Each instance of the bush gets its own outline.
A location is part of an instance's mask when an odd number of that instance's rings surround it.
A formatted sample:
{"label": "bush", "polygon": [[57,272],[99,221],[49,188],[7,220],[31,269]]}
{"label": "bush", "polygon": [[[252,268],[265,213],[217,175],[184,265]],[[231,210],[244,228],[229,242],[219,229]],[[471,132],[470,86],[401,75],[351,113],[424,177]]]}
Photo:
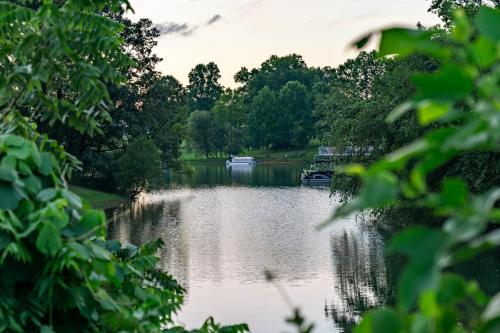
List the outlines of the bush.
{"label": "bush", "polygon": [[115,181],[118,185],[119,190],[130,197],[134,198],[143,191],[155,189],[159,187],[164,181],[161,165],[161,153],[150,138],[139,138],[130,143],[126,149],[123,155],[119,160],[118,167],[118,171],[115,175]]}

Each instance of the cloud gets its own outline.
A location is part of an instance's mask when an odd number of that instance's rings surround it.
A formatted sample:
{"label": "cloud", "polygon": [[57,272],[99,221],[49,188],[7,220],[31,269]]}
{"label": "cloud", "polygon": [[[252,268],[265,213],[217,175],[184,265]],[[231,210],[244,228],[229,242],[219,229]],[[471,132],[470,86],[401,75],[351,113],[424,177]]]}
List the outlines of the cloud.
{"label": "cloud", "polygon": [[190,36],[197,30],[198,26],[192,26],[192,27],[186,23],[178,24],[180,23],[168,22],[164,22],[166,23],[156,24],[155,26],[160,32],[161,37],[162,36],[167,35],[177,35],[179,36],[186,37]]}
{"label": "cloud", "polygon": [[208,26],[213,24],[221,20],[222,18],[223,17],[219,14],[214,15],[211,19],[210,17],[210,20],[205,24]]}

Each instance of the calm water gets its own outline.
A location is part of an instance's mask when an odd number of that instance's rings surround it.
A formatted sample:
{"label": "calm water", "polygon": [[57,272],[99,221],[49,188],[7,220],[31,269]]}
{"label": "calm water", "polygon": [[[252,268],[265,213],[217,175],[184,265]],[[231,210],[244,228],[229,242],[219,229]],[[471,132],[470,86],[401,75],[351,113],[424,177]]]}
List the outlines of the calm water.
{"label": "calm water", "polygon": [[[392,302],[394,290],[394,276],[399,269],[399,260],[383,258],[386,237],[368,221],[347,219],[321,231],[316,231],[316,226],[325,220],[339,204],[338,197],[329,198],[329,189],[301,187],[298,178],[303,165],[262,165],[251,168],[227,169],[221,165],[195,165],[192,176],[172,176],[171,189],[147,195],[125,212],[116,212],[110,230],[110,237],[135,244],[161,237],[167,245],[161,252],[161,267],[175,276],[187,290],[186,302],[177,320],[189,328],[199,327],[208,316],[214,316],[217,321],[225,324],[247,322],[254,333],[283,332],[288,328],[283,319],[292,312],[277,288],[283,289],[294,306],[300,306],[307,318],[315,322],[317,332],[348,332],[366,308]],[[497,257],[490,255],[476,265],[480,276],[493,291],[497,288],[500,277]],[[276,275],[276,285],[265,281],[264,274],[266,268]]]}

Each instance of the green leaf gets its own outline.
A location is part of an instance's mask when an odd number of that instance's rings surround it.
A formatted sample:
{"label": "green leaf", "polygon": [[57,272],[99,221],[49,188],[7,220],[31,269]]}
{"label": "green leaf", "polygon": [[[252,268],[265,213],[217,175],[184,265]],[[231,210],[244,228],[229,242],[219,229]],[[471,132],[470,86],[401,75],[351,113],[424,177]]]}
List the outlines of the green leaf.
{"label": "green leaf", "polygon": [[53,188],[43,189],[37,196],[37,199],[43,202],[46,202],[52,200],[57,194],[57,189]]}
{"label": "green leaf", "polygon": [[363,178],[363,186],[360,192],[359,199],[364,207],[378,207],[392,203],[397,199],[398,192],[397,185],[397,178],[391,172],[384,171],[373,173],[367,173]]}
{"label": "green leaf", "polygon": [[0,209],[11,210],[15,210],[18,206],[18,204],[20,200],[14,188],[10,186],[6,185],[0,183]]}
{"label": "green leaf", "polygon": [[354,46],[358,49],[360,49],[364,47],[369,41],[373,35],[373,33],[370,33],[366,35],[354,42],[353,45]]}
{"label": "green leaf", "polygon": [[388,123],[392,123],[399,119],[400,118],[406,113],[415,107],[414,103],[410,101],[408,101],[401,104],[392,110],[387,117],[386,120]]}
{"label": "green leaf", "polygon": [[36,243],[37,249],[41,252],[50,256],[54,256],[62,247],[62,241],[59,229],[56,228],[53,224],[49,222],[50,223],[45,223],[37,238]]}
{"label": "green leaf", "polygon": [[440,312],[440,309],[437,303],[436,295],[435,293],[431,291],[427,291],[422,294],[419,300],[419,307],[421,311],[425,316],[433,318],[439,317],[438,316]]}
{"label": "green leaf", "polygon": [[382,31],[382,37],[379,50],[379,55],[382,56],[397,54],[404,57],[417,52],[425,53],[440,57],[444,57],[448,54],[440,46],[437,42],[431,40],[432,32],[423,30],[416,30],[401,28],[393,28]]}
{"label": "green leaf", "polygon": [[482,68],[486,68],[494,64],[497,60],[497,47],[491,42],[487,39],[481,36],[471,45],[471,50],[472,56],[477,65]]}
{"label": "green leaf", "polygon": [[21,147],[27,143],[27,140],[20,136],[10,134],[12,135],[8,135],[4,142],[4,144],[12,147]]}
{"label": "green leaf", "polygon": [[427,125],[441,118],[448,113],[451,109],[451,105],[448,103],[439,103],[431,101],[427,101],[419,106],[417,113],[419,123],[422,125]]}
{"label": "green leaf", "polygon": [[55,332],[51,326],[47,326],[45,325],[41,327],[40,333],[55,333]]}
{"label": "green leaf", "polygon": [[439,279],[439,271],[438,262],[441,254],[447,245],[447,239],[444,233],[438,230],[420,227],[408,229],[399,234],[393,238],[388,249],[388,253],[398,253],[407,255],[410,259],[398,281],[398,289],[399,301],[403,308],[407,310],[411,308],[415,303],[420,293],[426,290],[435,288]]}
{"label": "green leaf", "polygon": [[96,258],[103,260],[107,260],[106,261],[111,259],[111,255],[110,254],[107,250],[100,246],[93,243],[90,243],[90,247],[92,251]]}
{"label": "green leaf", "polygon": [[399,314],[392,310],[388,309],[380,309],[370,312],[364,316],[359,326],[354,329],[354,333],[399,333],[402,328],[402,319]]}
{"label": "green leaf", "polygon": [[439,285],[437,297],[438,302],[443,305],[448,305],[455,304],[461,301],[466,297],[467,289],[467,285],[465,280],[461,276],[454,274],[447,274],[442,277]]}
{"label": "green leaf", "polygon": [[457,101],[465,98],[472,92],[473,82],[472,77],[457,65],[452,64],[448,64],[443,66],[440,70],[434,73],[427,73],[415,74],[412,79],[417,89],[416,99],[422,100],[433,99],[440,102]]}
{"label": "green leaf", "polygon": [[458,41],[462,43],[466,43],[469,39],[471,35],[472,31],[466,12],[461,8],[454,12],[454,28],[452,32],[452,36]]}
{"label": "green leaf", "polygon": [[86,210],[80,221],[80,223],[84,228],[87,232],[99,226],[104,226],[105,224],[105,217],[103,211],[91,209],[87,210]]}
{"label": "green leaf", "polygon": [[494,42],[500,42],[500,11],[486,6],[482,6],[475,18],[475,21],[479,31],[487,38]]}
{"label": "green leaf", "polygon": [[81,244],[76,242],[70,242],[66,245],[72,250],[73,250],[77,257],[83,260],[89,260],[90,258],[90,254],[87,248]]}
{"label": "green leaf", "polygon": [[3,180],[7,182],[11,182],[15,181],[18,175],[17,176],[17,172],[14,167],[11,166],[6,164],[1,164],[0,167],[0,180]]}
{"label": "green leaf", "polygon": [[21,160],[24,160],[31,156],[32,146],[27,143],[22,146],[8,149],[7,154]]}
{"label": "green leaf", "polygon": [[368,208],[375,208],[380,207],[394,203],[398,196],[397,178],[391,173],[387,171],[367,171],[363,176],[363,185],[359,195],[336,210],[331,218],[320,225],[319,228],[322,228],[339,218],[347,216],[357,211],[361,211]]}
{"label": "green leaf", "polygon": [[52,158],[51,154],[45,152],[40,154],[41,161],[40,165],[39,170],[42,175],[48,176],[51,174],[53,166],[52,165]]}
{"label": "green leaf", "polygon": [[500,316],[500,293],[497,293],[490,301],[482,315],[482,319],[486,322],[494,319],[498,319]]}
{"label": "green leaf", "polygon": [[99,289],[95,294],[95,298],[104,309],[110,311],[119,311],[120,309],[119,305],[115,302],[107,292],[103,289]]}
{"label": "green leaf", "polygon": [[82,208],[82,202],[79,196],[78,196],[70,191],[65,189],[61,191],[63,197],[68,200],[68,201],[73,207],[78,208]]}
{"label": "green leaf", "polygon": [[2,231],[0,231],[0,251],[2,251],[11,241],[10,236],[4,232]]}
{"label": "green leaf", "polygon": [[40,179],[34,175],[30,175],[28,178],[24,179],[24,182],[27,190],[34,194],[39,192],[41,189],[42,185]]}

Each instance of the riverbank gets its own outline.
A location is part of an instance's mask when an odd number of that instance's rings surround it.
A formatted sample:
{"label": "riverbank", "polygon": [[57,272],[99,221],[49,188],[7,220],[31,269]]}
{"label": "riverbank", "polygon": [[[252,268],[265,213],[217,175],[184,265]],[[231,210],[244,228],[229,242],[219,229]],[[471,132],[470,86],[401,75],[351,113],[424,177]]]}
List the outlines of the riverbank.
{"label": "riverbank", "polygon": [[95,208],[104,209],[117,207],[124,203],[130,201],[127,198],[117,194],[100,191],[87,188],[79,186],[71,185],[70,190],[81,197],[84,201],[88,202],[91,207]]}
{"label": "riverbank", "polygon": [[[311,147],[307,148],[294,150],[270,150],[264,149],[250,150],[246,150],[239,154],[239,156],[250,156],[255,158],[259,163],[279,163],[302,162],[312,160],[317,153],[319,147]],[[226,161],[228,158],[227,156],[215,157],[215,156],[207,158],[206,156],[195,151],[191,151],[183,150],[181,160],[192,163],[194,162],[213,163],[218,163]]]}

